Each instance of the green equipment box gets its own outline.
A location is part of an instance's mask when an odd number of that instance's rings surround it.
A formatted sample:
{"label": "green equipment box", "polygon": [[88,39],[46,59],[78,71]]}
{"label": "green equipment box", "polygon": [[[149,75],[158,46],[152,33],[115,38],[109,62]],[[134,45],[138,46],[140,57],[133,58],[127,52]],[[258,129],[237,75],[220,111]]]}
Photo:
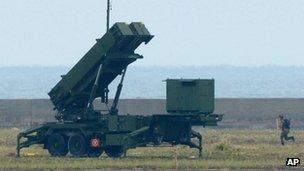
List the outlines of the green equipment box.
{"label": "green equipment box", "polygon": [[214,79],[167,79],[167,88],[166,97],[167,101],[166,108],[168,113],[193,113],[210,114],[214,112]]}

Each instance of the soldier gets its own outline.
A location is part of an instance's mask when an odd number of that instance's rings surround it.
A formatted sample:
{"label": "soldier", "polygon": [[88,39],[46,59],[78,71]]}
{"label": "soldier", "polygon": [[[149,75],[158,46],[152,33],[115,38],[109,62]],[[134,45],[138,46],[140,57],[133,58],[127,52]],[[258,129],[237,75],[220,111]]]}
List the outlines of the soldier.
{"label": "soldier", "polygon": [[290,136],[288,136],[290,129],[290,120],[286,119],[285,120],[283,114],[280,114],[277,120],[277,128],[281,131],[280,136],[281,144],[284,145],[284,140],[288,141],[292,140],[294,143],[295,139],[293,136],[288,137]]}

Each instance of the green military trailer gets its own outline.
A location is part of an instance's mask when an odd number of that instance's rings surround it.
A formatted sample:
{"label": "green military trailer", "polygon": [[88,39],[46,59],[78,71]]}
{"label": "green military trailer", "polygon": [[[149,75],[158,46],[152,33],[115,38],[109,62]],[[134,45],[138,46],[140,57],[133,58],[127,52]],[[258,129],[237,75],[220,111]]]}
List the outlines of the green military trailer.
{"label": "green military trailer", "polygon": [[[45,123],[20,133],[17,138],[17,154],[19,157],[21,149],[36,144],[41,144],[53,156],[64,156],[68,154],[77,157],[98,157],[104,152],[111,157],[120,157],[125,154],[128,149],[139,147],[151,146],[158,146],[164,143],[175,145],[182,144],[199,150],[199,155],[202,156],[202,137],[199,133],[192,130],[192,126],[216,126],[218,122],[222,120],[223,114],[213,114],[214,108],[214,80],[186,79],[167,79],[167,113],[161,114],[152,114],[147,116],[123,114],[118,116],[117,106],[128,65],[139,59],[144,57],[134,52],[139,45],[143,43],[148,43],[153,37],[143,23],[115,23],[102,38],[98,39],[96,43],[67,74],[61,76],[62,78],[52,90],[48,93],[57,113],[55,117],[57,121]],[[108,87],[120,74],[120,79],[114,99],[110,108],[108,98]],[[94,108],[93,101],[99,97],[102,103],[109,109],[105,111],[99,111]],[[197,138],[200,143],[194,143],[192,138]]]}

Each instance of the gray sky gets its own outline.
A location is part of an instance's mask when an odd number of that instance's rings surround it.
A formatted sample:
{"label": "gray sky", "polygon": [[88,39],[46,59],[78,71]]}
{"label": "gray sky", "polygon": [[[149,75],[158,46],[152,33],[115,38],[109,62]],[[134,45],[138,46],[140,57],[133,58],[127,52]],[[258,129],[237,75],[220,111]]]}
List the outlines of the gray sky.
{"label": "gray sky", "polygon": [[[182,1],[172,0],[113,0],[112,22],[117,21],[129,22],[134,21],[143,21],[150,31],[155,37],[149,45],[141,47],[137,52],[142,53],[146,58],[135,64],[140,66],[149,65],[237,65],[246,66],[269,65],[304,65],[304,0],[186,0]],[[101,37],[105,30],[105,0],[0,0],[0,66],[24,65],[29,66],[37,65],[50,66],[60,65],[73,66],[91,47],[95,43],[95,39]]]}

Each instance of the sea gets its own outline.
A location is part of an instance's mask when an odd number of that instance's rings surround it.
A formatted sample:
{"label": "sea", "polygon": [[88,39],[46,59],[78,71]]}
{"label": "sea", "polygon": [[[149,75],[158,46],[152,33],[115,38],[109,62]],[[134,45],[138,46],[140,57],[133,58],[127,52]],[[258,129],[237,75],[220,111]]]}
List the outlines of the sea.
{"label": "sea", "polygon": [[[174,78],[195,79],[199,78],[204,79],[215,79],[215,96],[218,98],[304,98],[304,67],[300,66],[268,66],[250,67],[228,66],[139,66],[130,66],[127,72],[121,97],[125,99],[166,99],[166,85],[165,80],[169,78]],[[66,74],[70,69],[70,67],[59,66],[53,67],[45,67],[35,66],[33,67],[20,66],[16,67],[0,67],[0,99],[40,99],[49,98],[47,94],[56,84],[61,78],[60,76]],[[113,97],[119,80],[117,78],[110,86],[110,97]]]}

